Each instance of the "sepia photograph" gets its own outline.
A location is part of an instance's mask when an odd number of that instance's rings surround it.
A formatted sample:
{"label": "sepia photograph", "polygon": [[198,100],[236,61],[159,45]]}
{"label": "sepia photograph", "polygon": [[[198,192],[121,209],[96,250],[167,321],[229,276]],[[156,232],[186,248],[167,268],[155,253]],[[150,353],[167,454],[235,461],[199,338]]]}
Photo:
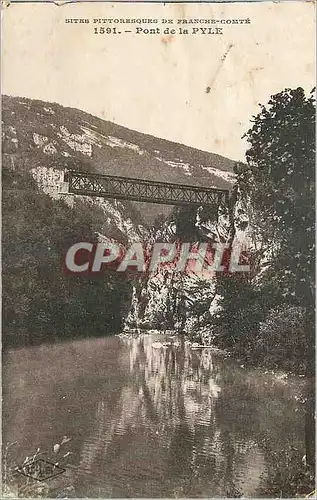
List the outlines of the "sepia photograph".
{"label": "sepia photograph", "polygon": [[315,498],[315,7],[312,2],[298,1],[153,3],[147,2],[20,2],[15,0],[2,3],[2,428],[2,498]]}

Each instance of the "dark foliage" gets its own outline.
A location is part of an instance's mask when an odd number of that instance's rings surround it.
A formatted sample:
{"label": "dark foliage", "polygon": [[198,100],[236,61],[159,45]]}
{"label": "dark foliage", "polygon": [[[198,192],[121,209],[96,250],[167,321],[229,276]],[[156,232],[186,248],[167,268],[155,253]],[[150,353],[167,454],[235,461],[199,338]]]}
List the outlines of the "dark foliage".
{"label": "dark foliage", "polygon": [[96,224],[93,212],[86,211],[84,217],[79,209],[71,209],[61,201],[52,200],[49,196],[39,191],[33,179],[27,174],[22,174],[13,171],[3,164],[3,225],[2,229],[3,267],[3,346],[14,346],[86,336],[106,335],[120,330],[130,292],[130,284],[118,273],[114,274],[104,273],[97,277],[67,275],[63,270],[63,259],[69,246],[78,241],[96,241]]}
{"label": "dark foliage", "polygon": [[[314,203],[315,102],[312,96],[306,97],[302,88],[292,90],[288,89],[271,97],[267,107],[261,105],[261,111],[253,120],[253,125],[246,135],[247,140],[250,145],[246,155],[247,165],[238,164],[236,170],[240,195],[249,208],[252,218],[254,240],[261,243],[261,250],[251,253],[252,271],[250,276],[230,276],[218,278],[218,292],[222,296],[221,311],[215,321],[219,342],[256,363],[263,363],[273,368],[278,367],[293,371],[302,371],[309,365],[308,352],[314,353],[314,324],[311,317],[314,306],[313,290],[314,278]],[[267,262],[264,271],[260,260]]]}
{"label": "dark foliage", "polygon": [[[217,319],[218,340],[243,357],[257,364],[306,375],[305,414],[305,428],[306,462],[312,469],[315,461],[315,426],[314,422],[315,394],[314,380],[315,372],[315,319],[314,315],[315,241],[314,235],[315,223],[315,100],[313,95],[306,97],[302,88],[287,89],[271,97],[267,107],[261,105],[261,111],[253,120],[253,126],[245,135],[250,146],[246,154],[247,165],[238,164],[236,170],[240,195],[247,205],[252,216],[254,241],[261,242],[261,250],[251,256],[253,267],[249,282],[240,277],[220,279],[217,284],[222,297],[222,310]],[[309,490],[311,478],[294,464],[294,459],[287,456],[288,462],[275,478],[269,493],[287,495],[294,491],[294,484],[299,487],[304,482]],[[284,473],[288,468],[294,469],[289,475]],[[266,260],[266,267],[260,264]]]}

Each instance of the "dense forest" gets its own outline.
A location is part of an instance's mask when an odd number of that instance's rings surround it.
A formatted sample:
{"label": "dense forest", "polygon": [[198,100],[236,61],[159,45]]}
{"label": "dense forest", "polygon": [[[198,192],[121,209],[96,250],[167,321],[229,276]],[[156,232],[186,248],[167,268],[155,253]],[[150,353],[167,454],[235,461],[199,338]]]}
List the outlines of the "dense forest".
{"label": "dense forest", "polygon": [[74,210],[61,201],[54,200],[38,188],[35,181],[28,175],[14,171],[4,162],[2,175],[3,197],[2,249],[3,257],[3,346],[29,345],[91,335],[107,335],[120,331],[125,311],[128,306],[131,289],[129,282],[119,273],[108,273],[95,277],[73,275],[63,272],[63,259],[69,246],[78,241],[96,242],[100,216],[104,216],[96,210],[87,210],[79,204]]}
{"label": "dense forest", "polygon": [[[246,135],[249,146],[246,155],[247,163],[236,165],[237,181],[240,197],[247,204],[250,223],[249,235],[253,244],[250,249],[251,273],[218,280],[219,291],[222,297],[221,312],[216,320],[219,341],[238,354],[264,360],[273,366],[298,371],[303,370],[303,362],[314,347],[314,292],[314,272],[315,176],[314,168],[315,108],[313,97],[306,98],[302,89],[284,91],[272,97],[267,106],[262,106],[260,112],[253,120],[253,125]],[[239,324],[239,332],[235,329]]]}

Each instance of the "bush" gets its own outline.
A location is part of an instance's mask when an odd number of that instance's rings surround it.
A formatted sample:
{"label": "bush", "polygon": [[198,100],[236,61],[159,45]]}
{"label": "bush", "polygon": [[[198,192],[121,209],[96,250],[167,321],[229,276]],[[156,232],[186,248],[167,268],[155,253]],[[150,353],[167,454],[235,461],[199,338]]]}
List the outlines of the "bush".
{"label": "bush", "polygon": [[270,454],[268,461],[268,466],[266,474],[262,478],[262,483],[260,487],[259,496],[263,496],[271,498],[291,498],[308,496],[315,489],[314,474],[314,470],[305,464],[305,458],[299,450],[290,446],[288,449],[282,450]]}
{"label": "bush", "polygon": [[290,371],[300,373],[304,371],[304,365],[303,361],[306,357],[307,352],[305,330],[305,309],[301,307],[284,304],[270,310],[265,319],[260,325],[256,348],[256,354],[259,359],[265,359],[266,364],[273,368],[278,368],[286,371]]}

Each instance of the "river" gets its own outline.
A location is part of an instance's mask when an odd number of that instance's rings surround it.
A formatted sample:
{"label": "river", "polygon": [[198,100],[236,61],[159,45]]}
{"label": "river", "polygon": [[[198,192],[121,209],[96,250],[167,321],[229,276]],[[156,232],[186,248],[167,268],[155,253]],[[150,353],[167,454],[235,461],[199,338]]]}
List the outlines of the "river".
{"label": "river", "polygon": [[[3,359],[3,446],[10,445],[5,456],[7,469],[22,462],[36,451],[66,467],[66,472],[46,482],[51,497],[223,497],[256,496],[265,483],[268,447],[277,452],[288,443],[304,448],[303,414],[298,398],[300,379],[290,379],[258,369],[247,369],[223,354],[208,348],[194,348],[188,343],[180,342],[178,336],[147,335],[129,335],[76,341],[16,349],[7,352]],[[164,339],[169,345],[159,345]]]}

